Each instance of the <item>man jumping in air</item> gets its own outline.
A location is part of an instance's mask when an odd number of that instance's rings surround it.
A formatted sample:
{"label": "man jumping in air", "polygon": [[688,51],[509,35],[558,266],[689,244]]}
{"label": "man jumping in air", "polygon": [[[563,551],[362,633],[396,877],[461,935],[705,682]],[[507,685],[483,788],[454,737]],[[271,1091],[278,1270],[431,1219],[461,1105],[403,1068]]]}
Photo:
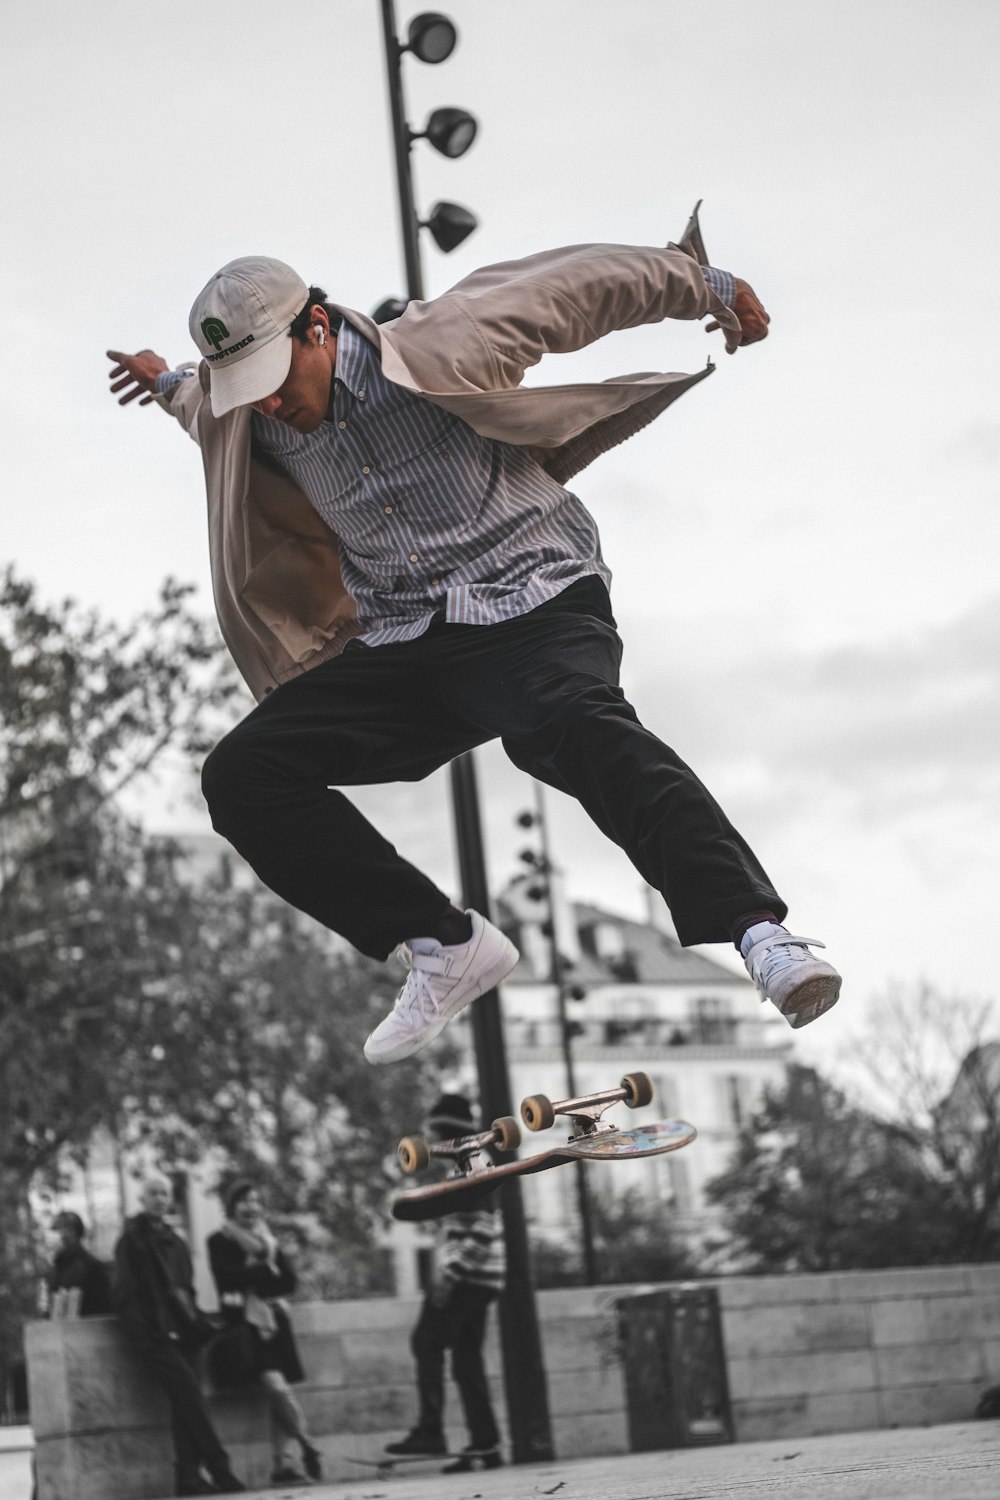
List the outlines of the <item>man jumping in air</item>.
{"label": "man jumping in air", "polygon": [[767,336],[768,317],[749,284],[694,259],[685,249],[598,244],[569,247],[483,268],[431,302],[413,302],[387,326],[336,303],[281,261],[257,256],[233,260],[213,276],[194,302],[189,323],[202,363],[173,371],[157,354],[110,351],[112,388],[122,403],[158,401],[200,445],[205,469],[214,593],[222,634],[259,705],[212,751],[204,765],[203,788],[215,825],[278,895],[379,959],[399,945],[410,972],[392,1011],[365,1042],[368,1061],[385,1064],[420,1051],[462,1008],[505,978],[518,958],[510,941],[479,912],[461,910],[369,824],[338,787],[422,778],[460,754],[497,736],[518,768],[575,798],[666,901],[682,945],[734,941],[757,987],[795,1028],[812,1022],[837,1002],[841,977],[782,925],[787,909],[753,852],[688,766],[644,726],[618,686],[621,653],[596,524],[565,483],[597,456],[642,428],[705,374],[641,374],[590,384],[523,388],[522,377],[545,353],[574,351],[619,328],[709,315],[732,353]]}

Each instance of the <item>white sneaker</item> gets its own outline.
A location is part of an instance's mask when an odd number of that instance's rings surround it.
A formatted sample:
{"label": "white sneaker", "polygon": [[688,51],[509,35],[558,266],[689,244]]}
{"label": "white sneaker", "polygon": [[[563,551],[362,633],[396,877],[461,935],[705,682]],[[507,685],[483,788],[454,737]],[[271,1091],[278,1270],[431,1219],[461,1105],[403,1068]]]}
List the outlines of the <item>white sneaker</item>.
{"label": "white sneaker", "polygon": [[830,964],[813,956],[808,948],[826,946],[819,941],[793,936],[782,926],[765,922],[751,927],[744,936],[741,945],[741,954],[762,1000],[771,1000],[793,1028],[800,1028],[817,1019],[838,1002],[842,978]]}
{"label": "white sneaker", "polygon": [[435,944],[430,952],[415,951],[405,943],[398,950],[410,972],[390,1014],[370,1034],[364,1046],[364,1057],[375,1065],[407,1058],[426,1047],[451,1019],[476,998],[494,987],[513,969],[519,958],[518,950],[501,931],[475,911],[469,910],[473,933],[467,944],[448,946]]}

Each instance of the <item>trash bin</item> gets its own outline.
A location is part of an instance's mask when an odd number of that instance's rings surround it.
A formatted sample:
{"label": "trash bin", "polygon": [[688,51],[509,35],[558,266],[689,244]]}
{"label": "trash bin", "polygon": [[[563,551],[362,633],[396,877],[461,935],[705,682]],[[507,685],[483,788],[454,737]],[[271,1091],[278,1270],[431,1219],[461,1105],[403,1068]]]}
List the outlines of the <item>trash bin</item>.
{"label": "trash bin", "polygon": [[683,1285],[619,1298],[616,1305],[624,1368],[631,1451],[641,1451],[733,1442],[733,1431],[718,1297],[715,1289]]}

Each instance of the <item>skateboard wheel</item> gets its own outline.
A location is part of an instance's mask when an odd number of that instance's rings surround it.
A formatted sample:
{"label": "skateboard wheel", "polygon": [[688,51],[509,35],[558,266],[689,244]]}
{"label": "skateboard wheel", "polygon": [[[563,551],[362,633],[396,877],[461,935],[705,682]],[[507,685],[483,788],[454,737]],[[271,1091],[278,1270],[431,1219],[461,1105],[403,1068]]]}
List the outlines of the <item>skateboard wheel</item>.
{"label": "skateboard wheel", "polygon": [[624,1101],[627,1107],[634,1109],[643,1107],[652,1102],[654,1093],[652,1081],[647,1073],[639,1072],[626,1075],[621,1081],[621,1086],[626,1092]]}
{"label": "skateboard wheel", "polygon": [[549,1128],[554,1124],[555,1113],[552,1103],[548,1097],[543,1095],[529,1097],[523,1100],[521,1106],[521,1118],[530,1130],[538,1132]]}
{"label": "skateboard wheel", "polygon": [[420,1137],[405,1137],[398,1144],[398,1158],[403,1171],[409,1176],[426,1168],[430,1162],[430,1151],[427,1141]]}
{"label": "skateboard wheel", "polygon": [[516,1149],[521,1141],[521,1130],[518,1120],[510,1115],[494,1120],[492,1127],[496,1144],[502,1151],[511,1151]]}

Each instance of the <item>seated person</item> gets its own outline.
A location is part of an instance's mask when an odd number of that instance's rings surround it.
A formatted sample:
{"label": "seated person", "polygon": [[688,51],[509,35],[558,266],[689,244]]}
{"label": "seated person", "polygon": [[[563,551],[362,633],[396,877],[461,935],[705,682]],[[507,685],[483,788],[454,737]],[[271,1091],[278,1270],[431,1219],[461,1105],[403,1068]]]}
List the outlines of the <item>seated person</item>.
{"label": "seated person", "polygon": [[55,1216],[52,1227],[60,1239],[60,1248],[56,1253],[47,1279],[50,1316],[59,1316],[64,1308],[69,1314],[84,1317],[108,1315],[112,1313],[110,1279],[106,1266],[83,1245],[87,1232],[81,1216],[71,1211],[62,1211]]}
{"label": "seated person", "polygon": [[254,1381],[266,1388],[275,1424],[272,1483],[286,1483],[303,1480],[287,1452],[290,1443],[298,1444],[307,1476],[317,1481],[321,1476],[321,1455],[308,1434],[304,1413],[289,1385],[304,1379],[288,1311],[281,1299],[295,1290],[296,1275],[287,1255],[280,1249],[265,1220],[260,1196],[252,1181],[240,1180],[231,1187],[225,1198],[226,1221],[222,1229],[210,1236],[207,1243],[211,1267],[224,1317],[232,1329],[241,1328],[243,1336],[239,1341],[220,1340],[213,1361],[213,1376],[223,1385]]}

